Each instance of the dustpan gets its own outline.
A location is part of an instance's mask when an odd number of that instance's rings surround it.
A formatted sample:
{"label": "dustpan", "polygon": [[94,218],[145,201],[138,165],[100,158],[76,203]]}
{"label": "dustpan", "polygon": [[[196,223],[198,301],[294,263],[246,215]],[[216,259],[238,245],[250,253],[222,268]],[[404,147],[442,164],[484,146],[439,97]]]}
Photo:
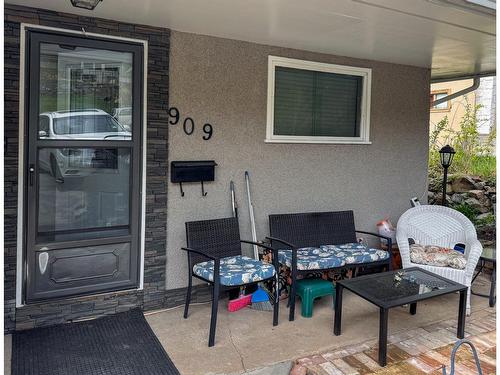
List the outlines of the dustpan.
{"label": "dustpan", "polygon": [[251,302],[254,303],[265,302],[269,301],[269,297],[266,291],[264,290],[259,286],[257,290],[252,294],[252,298]]}

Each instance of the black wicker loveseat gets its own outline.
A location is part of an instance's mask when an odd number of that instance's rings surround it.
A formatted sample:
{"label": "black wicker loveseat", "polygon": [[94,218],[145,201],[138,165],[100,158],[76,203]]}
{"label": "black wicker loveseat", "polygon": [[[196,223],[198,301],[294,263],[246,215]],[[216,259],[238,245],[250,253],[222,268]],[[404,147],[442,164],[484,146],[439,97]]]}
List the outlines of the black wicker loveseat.
{"label": "black wicker loveseat", "polygon": [[[314,271],[325,271],[334,269],[383,266],[391,270],[392,258],[392,242],[390,238],[374,233],[356,230],[355,228],[353,211],[339,211],[335,212],[318,212],[269,215],[270,233],[269,240],[272,248],[278,250],[279,262],[288,266],[291,270],[291,280],[289,321],[294,320],[297,275]],[[385,239],[388,246],[387,251],[372,249],[357,243],[356,233],[374,236]]]}

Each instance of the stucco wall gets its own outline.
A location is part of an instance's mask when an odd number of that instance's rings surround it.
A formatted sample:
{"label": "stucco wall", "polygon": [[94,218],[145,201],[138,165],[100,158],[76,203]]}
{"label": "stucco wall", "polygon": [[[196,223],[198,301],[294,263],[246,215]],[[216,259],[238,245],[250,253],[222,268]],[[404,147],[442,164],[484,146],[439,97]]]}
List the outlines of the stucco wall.
{"label": "stucco wall", "polygon": [[[197,127],[193,135],[185,136],[181,125],[169,126],[169,161],[214,159],[219,165],[216,170],[216,181],[205,185],[208,195],[202,199],[200,184],[184,185],[185,197],[181,197],[178,184],[169,183],[167,241],[167,290],[186,286],[186,254],[178,249],[185,244],[184,221],[223,217],[231,215],[229,181],[234,179],[240,211],[240,227],[243,238],[251,239],[244,183],[244,171],[248,170],[251,175],[258,238],[263,238],[268,232],[267,214],[305,211],[354,209],[357,228],[374,230],[376,222],[387,215],[395,221],[409,206],[409,197],[426,193],[429,110],[429,73],[427,69],[320,54],[171,31],[170,106],[178,107],[182,117],[190,116],[195,120]],[[371,145],[268,144],[264,142],[266,129],[267,59],[270,54],[280,56],[372,68]],[[214,136],[208,141],[202,140],[201,126],[208,121],[214,126]]]}

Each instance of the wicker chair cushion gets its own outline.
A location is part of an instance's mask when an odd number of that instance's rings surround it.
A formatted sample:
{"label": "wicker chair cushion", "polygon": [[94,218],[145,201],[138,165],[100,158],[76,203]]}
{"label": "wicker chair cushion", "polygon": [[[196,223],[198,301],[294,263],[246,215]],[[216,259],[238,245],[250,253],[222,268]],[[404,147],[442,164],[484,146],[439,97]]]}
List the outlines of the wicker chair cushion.
{"label": "wicker chair cushion", "polygon": [[419,264],[442,267],[449,267],[457,269],[465,269],[467,261],[463,254],[455,250],[431,245],[425,246],[417,244],[410,245],[410,256],[411,262]]}
{"label": "wicker chair cushion", "polygon": [[345,243],[347,244],[335,245],[324,245],[320,246],[322,249],[335,252],[336,256],[340,257],[344,260],[346,264],[354,264],[367,263],[385,260],[389,258],[389,252],[383,250],[370,248],[362,244],[358,243]]}
{"label": "wicker chair cushion", "polygon": [[[321,249],[323,248],[307,247],[309,248],[301,248],[297,250],[297,270],[314,270],[327,269],[345,266],[345,260],[333,251]],[[279,262],[291,268],[292,262],[292,251],[288,249],[289,250],[279,250],[278,254]]]}
{"label": "wicker chair cushion", "polygon": [[[237,285],[260,281],[271,277],[275,275],[274,265],[261,262],[249,257],[239,255],[239,256],[226,257],[221,259],[220,264],[220,284],[228,286]],[[214,278],[214,261],[208,261],[195,264],[193,267],[193,273],[202,278],[213,282]]]}

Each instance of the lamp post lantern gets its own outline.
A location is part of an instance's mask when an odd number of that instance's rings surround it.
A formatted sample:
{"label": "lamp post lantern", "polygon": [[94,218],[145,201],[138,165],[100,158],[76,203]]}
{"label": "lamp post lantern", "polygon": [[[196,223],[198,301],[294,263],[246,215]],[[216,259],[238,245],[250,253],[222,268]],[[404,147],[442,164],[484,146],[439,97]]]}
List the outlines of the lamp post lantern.
{"label": "lamp post lantern", "polygon": [[447,145],[446,145],[439,151],[440,155],[440,161],[443,168],[444,169],[442,199],[442,205],[445,206],[447,205],[446,199],[446,195],[447,179],[448,169],[452,163],[455,152],[455,151],[451,146]]}

